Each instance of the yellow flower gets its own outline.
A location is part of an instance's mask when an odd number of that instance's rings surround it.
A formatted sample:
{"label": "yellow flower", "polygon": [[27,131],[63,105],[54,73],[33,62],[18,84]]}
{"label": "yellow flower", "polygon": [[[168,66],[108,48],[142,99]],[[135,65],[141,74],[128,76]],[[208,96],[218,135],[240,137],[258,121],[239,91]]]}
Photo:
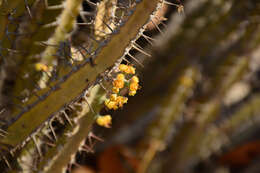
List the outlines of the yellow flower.
{"label": "yellow flower", "polygon": [[96,118],[96,123],[101,126],[108,128],[110,128],[110,126],[112,122],[112,117],[109,115],[106,115],[102,116],[98,116],[97,120]]}
{"label": "yellow flower", "polygon": [[39,71],[43,71],[47,72],[49,68],[48,67],[48,66],[42,63],[36,63],[35,66],[36,70]]}
{"label": "yellow flower", "polygon": [[121,73],[117,75],[117,80],[122,81],[126,80],[125,79],[125,78],[124,74]]}
{"label": "yellow flower", "polygon": [[116,101],[110,101],[108,98],[106,101],[105,99],[105,104],[108,109],[114,109],[114,110],[118,109],[118,105]]}
{"label": "yellow flower", "polygon": [[139,86],[139,84],[137,83],[130,83],[130,88],[129,89],[130,91],[134,91],[138,90]]}
{"label": "yellow flower", "polygon": [[119,70],[128,74],[135,74],[135,68],[133,66],[129,66],[124,64],[120,64],[122,65],[119,65]]}
{"label": "yellow flower", "polygon": [[124,87],[125,76],[122,74],[118,74],[116,80],[113,81],[113,86],[116,88],[120,89]]}
{"label": "yellow flower", "polygon": [[113,93],[118,93],[119,92],[119,88],[115,87],[112,88]]}
{"label": "yellow flower", "polygon": [[116,80],[113,81],[113,86],[116,88],[120,89],[124,87],[124,81]]}
{"label": "yellow flower", "polygon": [[134,76],[131,78],[131,82],[134,83],[139,83],[139,78],[137,76]]}
{"label": "yellow flower", "polygon": [[117,99],[117,94],[111,94],[110,97],[111,102],[112,101],[116,101]]}
{"label": "yellow flower", "polygon": [[129,66],[128,73],[131,74],[135,74],[135,68],[133,66]]}
{"label": "yellow flower", "polygon": [[123,72],[127,71],[128,67],[128,66],[124,64],[120,64],[119,66],[119,70]]}
{"label": "yellow flower", "polygon": [[136,91],[129,91],[129,96],[134,96],[136,93]]}
{"label": "yellow flower", "polygon": [[119,107],[123,107],[123,104],[127,103],[128,99],[127,97],[119,96],[117,98],[117,105],[118,103]]}

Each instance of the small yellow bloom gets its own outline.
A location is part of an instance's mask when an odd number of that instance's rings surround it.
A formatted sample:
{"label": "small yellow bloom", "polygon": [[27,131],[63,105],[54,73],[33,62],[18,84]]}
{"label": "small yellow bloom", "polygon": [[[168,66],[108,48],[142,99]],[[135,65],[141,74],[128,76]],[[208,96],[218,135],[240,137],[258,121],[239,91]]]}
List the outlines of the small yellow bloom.
{"label": "small yellow bloom", "polygon": [[36,70],[39,71],[43,71],[47,72],[49,68],[48,67],[48,66],[42,63],[36,63],[35,66]]}
{"label": "small yellow bloom", "polygon": [[126,80],[125,79],[125,78],[124,74],[121,73],[117,75],[117,80],[122,81]]}
{"label": "small yellow bloom", "polygon": [[122,74],[118,74],[116,80],[113,81],[113,86],[116,88],[120,89],[124,87],[125,76]]}
{"label": "small yellow bloom", "polygon": [[120,64],[122,65],[119,65],[119,70],[128,74],[135,74],[135,68],[133,66],[129,66],[124,64]]}
{"label": "small yellow bloom", "polygon": [[135,68],[133,66],[129,66],[128,73],[131,74],[135,74]]}
{"label": "small yellow bloom", "polygon": [[110,128],[110,126],[112,122],[112,117],[109,115],[106,115],[102,116],[98,116],[97,120],[96,118],[96,123],[101,126],[108,128]]}
{"label": "small yellow bloom", "polygon": [[118,105],[116,101],[111,101],[108,99],[106,100],[105,101],[105,106],[109,109],[114,109],[114,110],[118,109]]}
{"label": "small yellow bloom", "polygon": [[134,96],[136,93],[136,91],[129,91],[129,96]]}
{"label": "small yellow bloom", "polygon": [[137,76],[134,76],[131,78],[131,82],[134,83],[139,83],[139,78]]}
{"label": "small yellow bloom", "polygon": [[127,103],[128,99],[127,97],[119,96],[117,98],[117,105],[118,103],[119,107],[123,107],[123,104]]}
{"label": "small yellow bloom", "polygon": [[123,72],[127,71],[128,67],[128,66],[124,64],[120,64],[119,66],[119,70],[122,72]]}
{"label": "small yellow bloom", "polygon": [[113,93],[119,93],[119,88],[115,87],[112,88]]}
{"label": "small yellow bloom", "polygon": [[130,88],[129,89],[130,91],[134,91],[138,90],[139,86],[139,84],[137,83],[130,83]]}
{"label": "small yellow bloom", "polygon": [[124,86],[124,81],[118,80],[114,80],[113,82],[113,86],[119,89],[123,88]]}
{"label": "small yellow bloom", "polygon": [[117,94],[111,94],[110,97],[111,102],[112,101],[116,101],[117,99]]}

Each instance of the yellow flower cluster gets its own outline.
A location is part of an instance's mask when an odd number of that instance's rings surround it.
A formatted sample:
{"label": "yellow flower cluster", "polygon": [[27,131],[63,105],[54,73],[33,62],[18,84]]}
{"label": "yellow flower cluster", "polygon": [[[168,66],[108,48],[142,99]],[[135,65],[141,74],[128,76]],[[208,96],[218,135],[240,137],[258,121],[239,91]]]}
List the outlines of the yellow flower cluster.
{"label": "yellow flower cluster", "polygon": [[106,115],[102,116],[98,116],[97,120],[96,118],[96,123],[101,126],[108,128],[110,128],[110,126],[112,122],[112,117],[109,115]]}
{"label": "yellow flower cluster", "polygon": [[[127,103],[128,99],[127,97],[122,96],[118,95],[120,89],[124,88],[126,83],[128,87],[129,85],[129,94],[130,96],[134,96],[139,88],[139,80],[137,76],[133,76],[132,75],[136,74],[135,73],[135,67],[122,64],[119,66],[119,70],[122,72],[117,75],[115,80],[113,82],[113,89],[112,87],[113,94],[110,95],[110,98],[105,100],[105,106],[109,109],[117,110],[119,108],[123,107],[123,105]],[[104,127],[110,127],[111,121],[112,119],[110,115],[105,115],[107,116],[98,116],[97,120],[96,121],[97,124]],[[125,78],[125,73],[127,77],[128,75],[132,76],[130,80]]]}
{"label": "yellow flower cluster", "polygon": [[119,96],[116,94],[111,94],[110,98],[105,100],[105,104],[108,109],[113,109],[115,110],[119,108],[119,107],[123,107],[123,104],[126,104],[128,100],[128,98],[127,97]]}
{"label": "yellow flower cluster", "polygon": [[124,64],[120,64],[119,66],[119,70],[122,72],[125,72],[127,74],[135,74],[135,68],[133,66],[129,66]]}
{"label": "yellow flower cluster", "polygon": [[136,92],[139,88],[139,80],[137,76],[134,76],[131,78],[129,90],[129,94],[130,96],[134,96],[136,93]]}

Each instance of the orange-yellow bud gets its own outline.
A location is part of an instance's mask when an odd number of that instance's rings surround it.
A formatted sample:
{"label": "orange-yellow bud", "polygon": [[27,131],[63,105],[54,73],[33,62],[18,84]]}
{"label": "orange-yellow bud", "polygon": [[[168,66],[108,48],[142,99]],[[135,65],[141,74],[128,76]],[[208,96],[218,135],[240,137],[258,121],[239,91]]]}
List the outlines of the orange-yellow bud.
{"label": "orange-yellow bud", "polygon": [[130,88],[129,89],[130,91],[134,91],[138,90],[139,86],[138,83],[130,83]]}
{"label": "orange-yellow bud", "polygon": [[127,97],[119,96],[117,98],[117,102],[120,108],[121,107],[123,106],[123,104],[127,103],[128,99]]}
{"label": "orange-yellow bud", "polygon": [[105,102],[105,106],[109,109],[114,109],[114,110],[118,109],[118,105],[116,101],[114,101],[106,100]]}
{"label": "orange-yellow bud", "polygon": [[119,66],[119,70],[123,72],[127,71],[128,67],[128,66],[124,64],[120,64]]}
{"label": "orange-yellow bud", "polygon": [[97,120],[96,118],[96,123],[101,126],[108,128],[110,128],[110,126],[112,122],[112,117],[110,115],[107,115],[103,116],[98,116]]}
{"label": "orange-yellow bud", "polygon": [[112,88],[113,93],[119,93],[119,88],[115,87]]}
{"label": "orange-yellow bud", "polygon": [[117,79],[113,81],[113,86],[116,88],[120,89],[124,87],[124,81],[120,80],[117,80]]}
{"label": "orange-yellow bud", "polygon": [[131,79],[131,83],[139,83],[139,78],[137,76],[133,76]]}
{"label": "orange-yellow bud", "polygon": [[135,74],[135,68],[133,66],[129,66],[124,64],[120,64],[122,65],[119,65],[119,70],[128,74]]}
{"label": "orange-yellow bud", "polygon": [[110,97],[111,102],[112,101],[116,101],[117,99],[117,94],[111,94]]}
{"label": "orange-yellow bud", "polygon": [[43,71],[47,72],[49,68],[48,67],[48,66],[42,63],[39,63],[35,64],[35,67],[37,71]]}
{"label": "orange-yellow bud", "polygon": [[117,75],[117,80],[124,81],[125,79],[125,78],[124,74],[121,73]]}
{"label": "orange-yellow bud", "polygon": [[129,66],[128,73],[131,74],[135,74],[135,68],[133,66]]}
{"label": "orange-yellow bud", "polygon": [[129,96],[134,96],[136,93],[136,91],[129,91]]}

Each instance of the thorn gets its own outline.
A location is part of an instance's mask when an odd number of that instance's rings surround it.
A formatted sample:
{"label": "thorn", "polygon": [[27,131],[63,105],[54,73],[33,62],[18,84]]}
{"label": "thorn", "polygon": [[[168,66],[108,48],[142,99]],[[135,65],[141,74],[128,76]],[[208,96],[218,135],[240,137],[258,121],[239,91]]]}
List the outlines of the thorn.
{"label": "thorn", "polygon": [[169,2],[165,0],[164,0],[160,2],[164,3],[168,5],[171,5],[177,7],[179,7],[179,5],[171,2]]}
{"label": "thorn", "polygon": [[87,97],[88,96],[84,95],[85,100],[88,105],[88,106],[90,109],[92,113],[96,115],[97,114],[89,103],[87,99]]}
{"label": "thorn", "polygon": [[8,48],[3,48],[6,50],[13,53],[24,53],[21,51]]}
{"label": "thorn", "polygon": [[94,3],[89,0],[84,0],[91,5],[96,6],[98,5]]}
{"label": "thorn", "polygon": [[102,42],[97,40],[92,36],[90,35],[88,35],[86,36],[100,45]]}
{"label": "thorn", "polygon": [[0,133],[1,132],[5,134],[8,135],[8,132],[2,129],[0,129]]}
{"label": "thorn", "polygon": [[83,146],[81,146],[81,150],[86,152],[89,153],[94,153],[94,151],[92,147],[93,146],[87,146],[86,144]]}
{"label": "thorn", "polygon": [[45,1],[45,5],[46,9],[50,10],[54,10],[63,9],[64,7],[64,5],[62,4],[58,5],[48,6],[48,0],[43,0]]}
{"label": "thorn", "polygon": [[3,156],[3,160],[4,160],[9,169],[12,169],[10,164],[6,158],[7,157]]}
{"label": "thorn", "polygon": [[93,143],[92,138],[97,140],[98,141],[103,142],[105,141],[101,138],[95,135],[94,134],[93,132],[89,132],[88,139],[90,146],[93,146]]}
{"label": "thorn", "polygon": [[154,17],[161,23],[159,24],[162,24],[166,29],[167,27],[168,26],[164,23],[162,22],[165,21],[167,20],[167,18],[163,18],[163,20],[161,20],[158,18],[159,17],[155,15]]}
{"label": "thorn", "polygon": [[83,168],[83,166],[79,165],[79,164],[75,162],[73,163],[76,167],[81,168]]}
{"label": "thorn", "polygon": [[61,123],[63,126],[65,124],[63,120],[60,116],[56,116],[56,117],[60,124]]}
{"label": "thorn", "polygon": [[30,17],[32,20],[32,15],[29,7],[28,2],[27,0],[24,0],[25,4],[25,6]]}
{"label": "thorn", "polygon": [[49,140],[54,141],[52,137],[52,135],[51,137],[49,133],[46,133],[44,134]]}
{"label": "thorn", "polygon": [[67,113],[66,113],[64,110],[60,112],[63,114],[64,114],[64,116],[72,127],[73,125],[73,124],[69,118]]}
{"label": "thorn", "polygon": [[155,17],[154,14],[151,18],[151,21],[153,24],[161,34],[164,34],[157,24],[155,22],[154,24],[153,18]]}
{"label": "thorn", "polygon": [[151,41],[156,41],[154,39],[142,33],[143,34],[141,34],[146,41],[151,45],[153,46],[155,44]]}
{"label": "thorn", "polygon": [[48,24],[43,25],[43,28],[47,28],[54,27],[58,26],[59,23],[56,21],[53,22]]}
{"label": "thorn", "polygon": [[45,141],[43,142],[51,147],[55,147],[56,145],[54,143],[50,143],[50,142]]}
{"label": "thorn", "polygon": [[8,153],[10,153],[13,158],[14,156],[14,151],[12,150]]}
{"label": "thorn", "polygon": [[41,41],[37,42],[37,43],[44,46],[48,46],[59,47],[58,45],[49,44],[49,43],[42,41]]}
{"label": "thorn", "polygon": [[49,121],[48,123],[51,131],[54,137],[55,141],[57,141],[57,137],[52,125],[52,121]]}
{"label": "thorn", "polygon": [[102,88],[107,92],[105,93],[109,93],[109,92],[100,81],[99,84],[101,87]]}
{"label": "thorn", "polygon": [[133,41],[132,47],[134,48],[145,55],[151,57],[151,55],[144,51],[139,45],[134,42]]}
{"label": "thorn", "polygon": [[41,149],[40,148],[38,144],[37,143],[36,139],[34,135],[31,136],[34,143],[38,152],[39,156],[42,157]]}
{"label": "thorn", "polygon": [[55,10],[64,9],[64,5],[62,4],[58,5],[48,6],[47,9],[49,10]]}
{"label": "thorn", "polygon": [[112,34],[114,31],[106,22],[102,20],[102,23],[105,24],[106,27],[108,27]]}
{"label": "thorn", "polygon": [[78,25],[84,25],[82,26],[87,25],[92,25],[94,23],[90,22],[85,22],[87,23],[75,23]]}
{"label": "thorn", "polygon": [[80,14],[86,16],[94,16],[95,14],[93,12],[85,11],[81,11]]}
{"label": "thorn", "polygon": [[70,162],[68,165],[68,169],[67,167],[69,173],[71,173],[72,169],[72,164]]}
{"label": "thorn", "polygon": [[124,60],[129,64],[131,64],[130,61],[128,61],[124,56],[123,59]]}
{"label": "thorn", "polygon": [[7,135],[3,134],[0,133],[1,138],[2,137],[7,137],[5,136]]}
{"label": "thorn", "polygon": [[139,59],[137,59],[128,52],[127,53],[128,57],[129,56],[142,67],[144,68],[144,65],[139,61],[137,60]]}
{"label": "thorn", "polygon": [[86,53],[87,51],[87,54],[91,55],[91,52],[90,54],[89,49],[88,51],[86,47],[85,49],[85,47],[80,45],[79,47],[85,51]]}
{"label": "thorn", "polygon": [[77,51],[75,53],[79,52],[84,60],[85,59],[87,58],[84,54],[81,49],[77,48],[76,47]]}

